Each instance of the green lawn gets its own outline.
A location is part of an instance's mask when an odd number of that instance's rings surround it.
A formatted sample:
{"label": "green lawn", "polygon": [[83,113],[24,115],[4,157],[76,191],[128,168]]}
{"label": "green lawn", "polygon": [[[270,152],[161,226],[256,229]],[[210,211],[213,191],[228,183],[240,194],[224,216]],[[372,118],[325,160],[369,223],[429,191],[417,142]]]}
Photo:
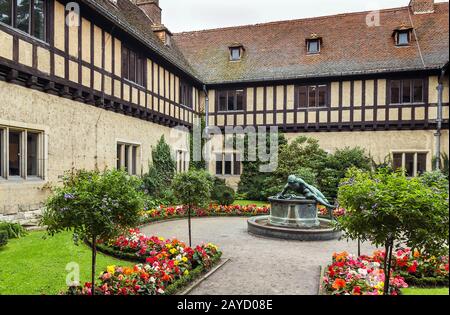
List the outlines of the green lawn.
{"label": "green lawn", "polygon": [[[83,244],[75,246],[72,240],[72,234],[67,232],[43,239],[45,232],[31,232],[25,238],[10,240],[8,244],[0,250],[0,295],[10,295],[14,294],[27,295],[40,295],[44,294],[48,295],[57,294],[66,289],[66,276],[68,272],[65,269],[67,264],[74,261],[80,265],[80,283],[90,282],[90,275],[91,253],[89,248]],[[109,265],[121,265],[128,266],[132,263],[121,261],[98,253],[97,260],[97,273],[100,274]]]}
{"label": "green lawn", "polygon": [[449,295],[449,288],[415,288],[411,287],[413,288],[407,288],[402,290],[403,295]]}
{"label": "green lawn", "polygon": [[238,205],[242,206],[253,205],[259,206],[259,207],[268,205],[270,203],[266,202],[259,201],[245,200],[236,200],[234,203],[234,205]]}

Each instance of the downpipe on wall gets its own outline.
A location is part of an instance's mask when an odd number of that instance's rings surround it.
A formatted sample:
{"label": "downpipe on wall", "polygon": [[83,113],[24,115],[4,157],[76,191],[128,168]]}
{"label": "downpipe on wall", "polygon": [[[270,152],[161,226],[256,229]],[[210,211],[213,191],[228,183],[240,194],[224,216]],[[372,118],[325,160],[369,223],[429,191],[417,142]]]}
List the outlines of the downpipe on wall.
{"label": "downpipe on wall", "polygon": [[437,87],[438,94],[438,98],[437,119],[436,118],[437,127],[435,137],[436,146],[435,151],[436,162],[435,166],[436,170],[439,170],[441,166],[441,137],[443,110],[442,104],[443,102],[443,83],[448,67],[448,63],[442,68]]}

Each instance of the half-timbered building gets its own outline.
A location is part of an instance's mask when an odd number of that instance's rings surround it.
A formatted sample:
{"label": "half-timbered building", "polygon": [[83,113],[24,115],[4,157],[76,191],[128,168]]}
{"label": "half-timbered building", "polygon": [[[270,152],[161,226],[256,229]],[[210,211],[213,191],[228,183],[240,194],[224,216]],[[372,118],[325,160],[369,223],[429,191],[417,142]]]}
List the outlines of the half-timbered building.
{"label": "half-timbered building", "polygon": [[[362,146],[379,162],[390,156],[396,167],[403,167],[413,176],[433,168],[432,161],[438,152],[448,153],[449,83],[447,69],[449,57],[449,5],[428,0],[412,0],[408,6],[372,12],[364,12],[175,34],[162,24],[159,0],[81,0],[74,2],[59,0],[0,0],[0,218],[27,223],[38,214],[52,184],[59,182],[65,170],[125,167],[130,174],[139,175],[147,171],[152,147],[163,134],[169,138],[172,127],[180,125],[191,128],[197,115],[206,115],[208,126],[277,126],[290,139],[301,134],[317,138],[324,149],[331,151],[345,147]],[[225,178],[235,187],[242,169],[236,152],[219,152],[210,163],[210,172]],[[187,169],[188,151],[173,144],[181,161],[178,165],[180,171]]]}

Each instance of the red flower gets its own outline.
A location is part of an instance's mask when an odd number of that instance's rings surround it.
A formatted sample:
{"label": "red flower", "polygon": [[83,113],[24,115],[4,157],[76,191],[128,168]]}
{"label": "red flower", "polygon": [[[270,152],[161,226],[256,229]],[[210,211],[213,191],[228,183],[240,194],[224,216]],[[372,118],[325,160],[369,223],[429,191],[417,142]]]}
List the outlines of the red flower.
{"label": "red flower", "polygon": [[353,294],[356,295],[361,295],[361,287],[357,286],[355,286],[353,290]]}
{"label": "red flower", "polygon": [[414,261],[412,265],[408,268],[408,273],[416,273],[417,269],[417,265],[418,265],[417,261]]}

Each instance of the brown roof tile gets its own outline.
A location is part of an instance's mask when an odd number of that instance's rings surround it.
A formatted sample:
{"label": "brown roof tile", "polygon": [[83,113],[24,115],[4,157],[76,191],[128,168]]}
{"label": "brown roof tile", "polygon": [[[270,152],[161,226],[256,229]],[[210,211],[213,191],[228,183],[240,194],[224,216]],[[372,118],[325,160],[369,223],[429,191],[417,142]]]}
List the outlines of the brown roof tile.
{"label": "brown roof tile", "polygon": [[[383,10],[380,13],[380,26],[368,27],[366,21],[367,12],[352,13],[330,16],[252,25],[174,34],[174,40],[194,69],[207,84],[220,83],[287,79],[328,76],[434,68],[442,67],[449,60],[449,7],[448,2],[435,4],[435,14],[411,15],[411,22],[408,7]],[[396,47],[392,36],[393,30],[403,25],[413,24],[419,40],[414,40],[409,47]],[[307,55],[305,41],[313,32],[323,39],[322,52],[317,55]],[[241,62],[230,62],[228,46],[236,42],[244,44],[245,53]],[[423,58],[423,63],[419,51],[419,45]]]}

